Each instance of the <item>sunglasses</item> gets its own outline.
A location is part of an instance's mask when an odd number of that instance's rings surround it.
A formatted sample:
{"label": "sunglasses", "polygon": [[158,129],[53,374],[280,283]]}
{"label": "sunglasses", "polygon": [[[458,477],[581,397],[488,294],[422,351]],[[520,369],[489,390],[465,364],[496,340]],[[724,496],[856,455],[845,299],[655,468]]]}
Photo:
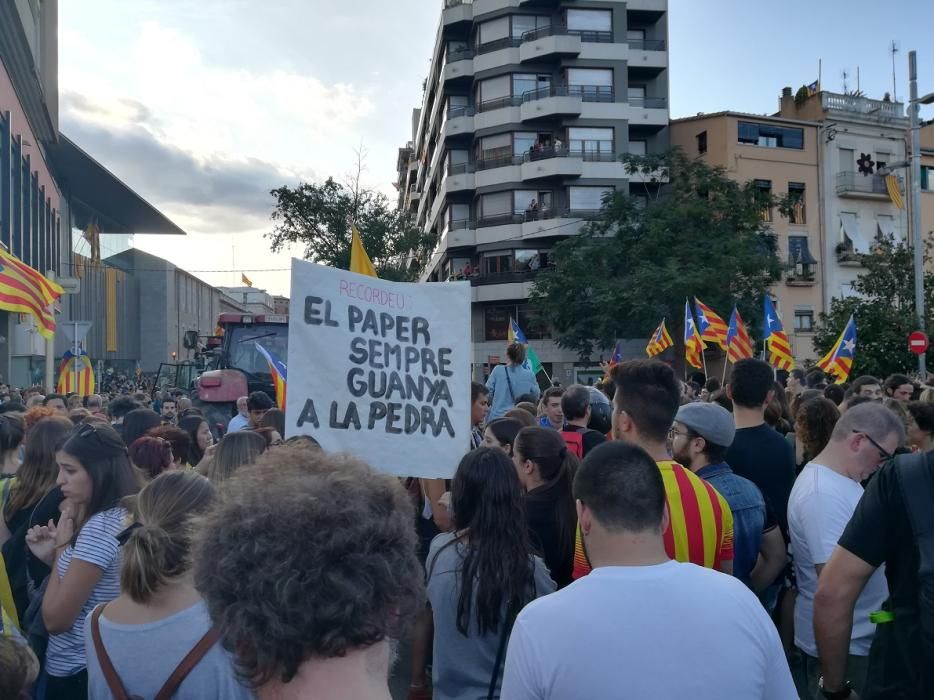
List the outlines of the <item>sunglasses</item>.
{"label": "sunglasses", "polygon": [[853,430],[852,432],[863,436],[873,445],[880,454],[882,461],[887,461],[895,458],[895,454],[887,451],[875,440],[871,436],[864,432],[857,430]]}

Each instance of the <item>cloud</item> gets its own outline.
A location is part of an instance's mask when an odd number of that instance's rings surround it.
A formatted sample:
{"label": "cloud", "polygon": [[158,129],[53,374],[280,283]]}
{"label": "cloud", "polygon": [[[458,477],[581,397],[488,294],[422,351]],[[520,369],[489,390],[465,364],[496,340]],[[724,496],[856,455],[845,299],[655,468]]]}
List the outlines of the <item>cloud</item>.
{"label": "cloud", "polygon": [[96,159],[103,163],[130,186],[172,217],[200,232],[229,232],[262,226],[268,219],[274,203],[269,191],[273,188],[303,179],[301,175],[260,159],[219,154],[197,155],[170,143],[146,119],[148,108],[131,100],[101,105],[84,95],[69,92],[62,95],[62,131]]}

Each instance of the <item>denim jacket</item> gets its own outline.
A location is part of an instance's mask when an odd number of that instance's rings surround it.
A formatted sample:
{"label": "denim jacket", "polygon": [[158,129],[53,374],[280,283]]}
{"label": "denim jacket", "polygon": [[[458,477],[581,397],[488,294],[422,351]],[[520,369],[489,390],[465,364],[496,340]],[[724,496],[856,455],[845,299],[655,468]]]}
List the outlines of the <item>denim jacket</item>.
{"label": "denim jacket", "polygon": [[734,576],[743,581],[746,585],[750,585],[749,576],[757,560],[766,519],[766,505],[760,489],[751,481],[735,474],[726,462],[722,462],[705,466],[697,471],[696,475],[711,484],[727,501],[733,514],[734,536],[734,557],[733,564]]}

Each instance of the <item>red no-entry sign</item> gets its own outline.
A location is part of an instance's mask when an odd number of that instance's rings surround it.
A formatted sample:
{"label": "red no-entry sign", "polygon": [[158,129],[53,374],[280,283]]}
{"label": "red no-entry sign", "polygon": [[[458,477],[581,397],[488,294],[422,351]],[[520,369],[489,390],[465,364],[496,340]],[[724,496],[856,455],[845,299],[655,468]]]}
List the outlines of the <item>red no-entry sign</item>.
{"label": "red no-entry sign", "polygon": [[929,338],[923,331],[916,331],[911,333],[908,340],[909,342],[909,349],[912,353],[920,355],[926,352],[929,346]]}

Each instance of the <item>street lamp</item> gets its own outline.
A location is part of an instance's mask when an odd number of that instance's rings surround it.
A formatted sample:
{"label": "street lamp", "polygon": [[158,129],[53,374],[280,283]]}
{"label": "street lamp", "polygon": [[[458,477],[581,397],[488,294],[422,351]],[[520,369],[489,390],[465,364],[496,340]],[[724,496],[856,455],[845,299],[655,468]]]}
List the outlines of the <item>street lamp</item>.
{"label": "street lamp", "polygon": [[[911,145],[910,164],[911,186],[911,226],[912,232],[916,313],[919,330],[925,331],[926,327],[924,300],[924,271],[920,195],[921,177],[920,124],[919,113],[921,104],[934,104],[934,93],[929,93],[922,97],[918,98],[917,75],[917,62],[916,51],[910,51],[908,55],[909,63],[909,79],[910,97],[909,108]],[[922,382],[927,378],[925,353],[919,353],[918,358],[918,368]]]}

